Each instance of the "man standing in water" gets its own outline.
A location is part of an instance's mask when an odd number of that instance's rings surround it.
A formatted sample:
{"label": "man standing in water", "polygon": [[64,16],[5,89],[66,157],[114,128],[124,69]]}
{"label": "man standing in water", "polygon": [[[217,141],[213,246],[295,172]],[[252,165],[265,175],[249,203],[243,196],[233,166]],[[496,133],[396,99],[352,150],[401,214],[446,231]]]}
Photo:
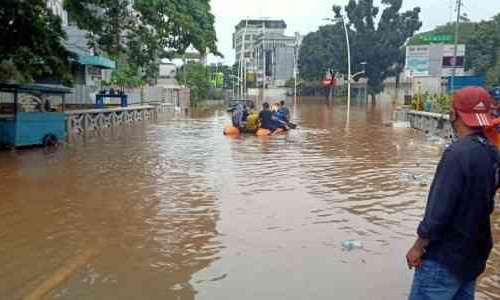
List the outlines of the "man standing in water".
{"label": "man standing in water", "polygon": [[490,220],[490,215],[494,209],[494,197],[499,184],[500,157],[497,148],[483,135],[482,130],[493,125],[493,118],[490,113],[490,99],[487,91],[478,87],[471,87],[460,90],[453,95],[450,120],[459,140],[446,149],[438,166],[430,191],[424,217],[418,228],[418,239],[406,255],[408,266],[416,268],[409,300],[426,299],[474,299],[476,278],[483,272],[493,244]]}

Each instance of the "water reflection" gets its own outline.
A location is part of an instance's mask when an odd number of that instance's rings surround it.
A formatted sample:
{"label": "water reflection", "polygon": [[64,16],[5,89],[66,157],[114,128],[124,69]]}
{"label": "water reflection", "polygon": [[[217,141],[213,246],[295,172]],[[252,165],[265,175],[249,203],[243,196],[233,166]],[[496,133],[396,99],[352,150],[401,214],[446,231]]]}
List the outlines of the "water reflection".
{"label": "water reflection", "polygon": [[[338,105],[328,108],[310,99],[302,99],[302,105],[295,113],[299,129],[286,135],[269,138],[242,137],[230,138],[222,136],[222,128],[230,119],[223,111],[196,112],[165,117],[156,124],[118,128],[80,138],[52,154],[39,149],[0,153],[0,255],[0,294],[5,298],[19,298],[46,288],[47,298],[203,299],[331,299],[333,295],[343,299],[398,299],[406,297],[412,275],[405,267],[404,254],[414,237],[416,225],[422,214],[428,187],[425,181],[401,180],[403,174],[424,179],[432,177],[441,148],[426,140],[418,131],[387,128],[382,125],[390,118],[390,110],[386,103],[375,106],[353,105],[348,129],[344,108]],[[479,286],[480,296],[494,298],[500,296],[500,245],[497,244]],[[363,240],[363,250],[342,252],[341,242],[346,239]],[[500,236],[500,216],[498,212],[493,218],[495,235]]]}

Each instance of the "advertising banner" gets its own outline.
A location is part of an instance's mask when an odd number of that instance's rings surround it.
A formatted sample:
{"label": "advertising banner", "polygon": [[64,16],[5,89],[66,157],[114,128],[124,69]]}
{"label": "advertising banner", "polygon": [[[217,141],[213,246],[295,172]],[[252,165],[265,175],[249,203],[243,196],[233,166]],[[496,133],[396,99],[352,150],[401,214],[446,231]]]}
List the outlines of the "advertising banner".
{"label": "advertising banner", "polygon": [[406,49],[406,68],[412,75],[417,77],[422,76],[429,76],[429,68],[430,64],[429,59],[429,46],[425,45],[419,45],[417,46],[408,46]]}

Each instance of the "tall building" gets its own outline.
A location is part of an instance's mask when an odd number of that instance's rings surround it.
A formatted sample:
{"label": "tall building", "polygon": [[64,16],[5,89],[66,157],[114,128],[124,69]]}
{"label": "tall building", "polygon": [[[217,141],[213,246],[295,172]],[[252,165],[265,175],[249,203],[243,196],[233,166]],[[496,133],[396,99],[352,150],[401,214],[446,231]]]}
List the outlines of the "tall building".
{"label": "tall building", "polygon": [[235,51],[235,62],[239,65],[243,65],[250,78],[254,78],[259,86],[263,85],[264,80],[266,86],[271,87],[283,86],[287,80],[293,77],[295,61],[302,38],[298,33],[293,37],[285,36],[286,23],[282,20],[243,20],[235,26],[235,31],[233,35],[233,48]]}
{"label": "tall building", "polygon": [[[258,36],[264,32],[269,33],[279,34],[283,35],[286,28],[286,23],[282,20],[263,20],[249,19],[240,21],[235,27],[235,31],[233,34],[233,48],[235,51],[235,62],[241,63],[242,57],[242,51],[244,51],[243,60],[246,62],[247,70],[251,72],[255,70],[254,44]],[[242,43],[244,35],[245,37],[245,44]]]}
{"label": "tall building", "polygon": [[261,83],[265,80],[267,86],[277,87],[284,86],[287,80],[293,78],[293,75],[296,57],[299,47],[296,37],[291,37],[281,34],[267,33],[267,32],[258,36],[254,44],[254,52],[257,77],[257,82]]}

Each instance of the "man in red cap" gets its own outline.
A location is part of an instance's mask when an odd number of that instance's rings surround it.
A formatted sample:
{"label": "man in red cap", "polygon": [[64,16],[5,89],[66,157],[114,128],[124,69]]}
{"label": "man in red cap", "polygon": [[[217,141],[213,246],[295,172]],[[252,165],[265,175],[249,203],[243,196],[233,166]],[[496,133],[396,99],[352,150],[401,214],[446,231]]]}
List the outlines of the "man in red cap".
{"label": "man in red cap", "polygon": [[483,129],[493,125],[493,118],[490,112],[490,98],[487,91],[478,87],[470,87],[459,90],[453,95],[450,121],[459,140],[446,149],[438,166],[430,191],[424,217],[418,227],[418,239],[408,252],[406,256],[409,268],[416,268],[409,300],[426,299],[474,299],[475,285],[476,278],[483,272],[493,244],[491,231],[490,216],[494,209],[494,196],[499,185],[500,171],[500,156],[497,149],[482,133]]}

